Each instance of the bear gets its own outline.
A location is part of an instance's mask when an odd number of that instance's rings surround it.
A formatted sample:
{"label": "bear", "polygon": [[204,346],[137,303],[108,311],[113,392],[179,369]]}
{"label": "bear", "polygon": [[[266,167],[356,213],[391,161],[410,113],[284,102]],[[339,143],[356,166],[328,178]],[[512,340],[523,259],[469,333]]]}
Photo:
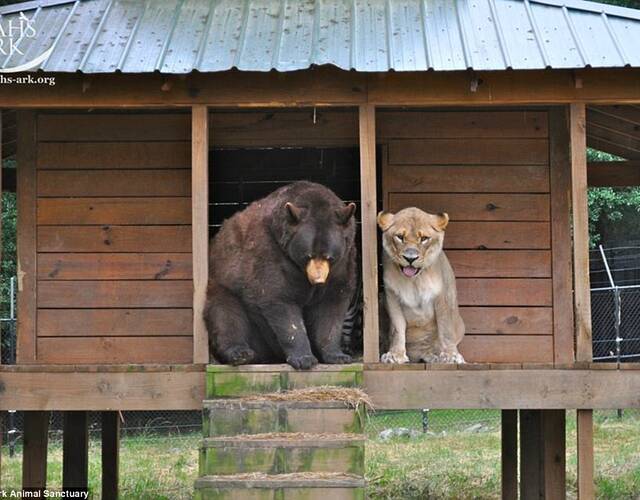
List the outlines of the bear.
{"label": "bear", "polygon": [[298,181],[280,188],[227,219],[211,242],[209,260],[210,266],[206,305],[204,315],[209,335],[210,353],[220,362],[231,365],[273,363],[287,363],[296,369],[309,369],[318,363],[337,364],[351,363],[351,357],[341,350],[342,325],[356,286],[355,203],[344,204],[328,187],[308,181]]}

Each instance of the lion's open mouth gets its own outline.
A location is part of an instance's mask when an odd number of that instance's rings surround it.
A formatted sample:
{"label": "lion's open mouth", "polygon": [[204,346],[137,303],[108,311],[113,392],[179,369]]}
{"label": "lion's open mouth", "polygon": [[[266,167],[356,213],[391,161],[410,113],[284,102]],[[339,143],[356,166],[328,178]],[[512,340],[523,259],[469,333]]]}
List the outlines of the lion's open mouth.
{"label": "lion's open mouth", "polygon": [[417,268],[411,265],[407,266],[400,266],[401,272],[406,276],[411,278],[416,276],[417,275],[418,275],[421,270],[420,268]]}

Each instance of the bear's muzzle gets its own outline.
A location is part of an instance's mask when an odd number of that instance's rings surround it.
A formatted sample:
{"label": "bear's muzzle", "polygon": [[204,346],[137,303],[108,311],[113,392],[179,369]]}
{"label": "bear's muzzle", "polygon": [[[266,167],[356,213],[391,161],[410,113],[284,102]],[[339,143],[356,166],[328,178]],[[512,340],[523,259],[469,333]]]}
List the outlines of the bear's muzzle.
{"label": "bear's muzzle", "polygon": [[326,283],[330,270],[330,265],[328,260],[317,258],[310,259],[306,267],[306,272],[309,282],[313,285]]}

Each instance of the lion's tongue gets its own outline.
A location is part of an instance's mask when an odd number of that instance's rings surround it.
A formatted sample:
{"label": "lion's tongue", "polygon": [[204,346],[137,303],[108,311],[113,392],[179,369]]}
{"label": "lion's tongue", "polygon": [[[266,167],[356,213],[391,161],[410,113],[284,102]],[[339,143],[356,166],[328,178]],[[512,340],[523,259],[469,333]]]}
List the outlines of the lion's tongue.
{"label": "lion's tongue", "polygon": [[403,274],[408,277],[412,277],[416,275],[418,271],[418,269],[412,266],[405,266],[407,267],[403,267],[402,270]]}

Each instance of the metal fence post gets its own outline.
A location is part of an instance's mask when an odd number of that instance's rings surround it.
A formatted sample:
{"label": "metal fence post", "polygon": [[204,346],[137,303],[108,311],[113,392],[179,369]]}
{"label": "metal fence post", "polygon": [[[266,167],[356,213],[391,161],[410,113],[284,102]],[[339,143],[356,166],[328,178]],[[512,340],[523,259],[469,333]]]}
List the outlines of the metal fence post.
{"label": "metal fence post", "polygon": [[429,422],[429,409],[422,409],[422,429],[423,433],[427,433],[428,432]]}

